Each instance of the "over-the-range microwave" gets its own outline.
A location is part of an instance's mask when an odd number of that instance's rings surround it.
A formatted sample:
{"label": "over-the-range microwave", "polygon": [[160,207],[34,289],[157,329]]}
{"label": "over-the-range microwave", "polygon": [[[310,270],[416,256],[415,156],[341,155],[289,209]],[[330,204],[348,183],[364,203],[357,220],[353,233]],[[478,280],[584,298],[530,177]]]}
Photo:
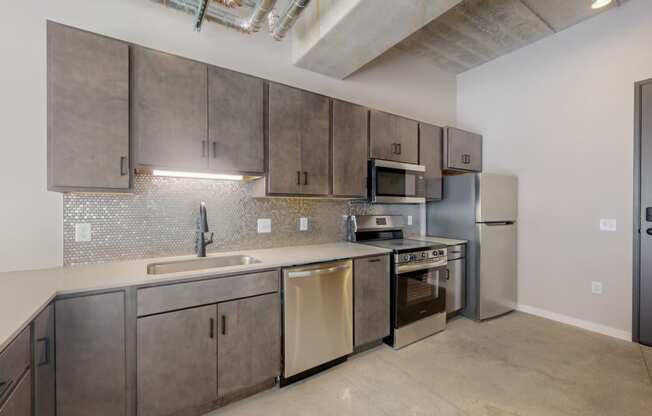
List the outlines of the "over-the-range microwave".
{"label": "over-the-range microwave", "polygon": [[426,171],[425,166],[377,159],[369,159],[368,186],[368,192],[369,198],[372,203],[411,204],[425,203],[425,180],[424,175]]}

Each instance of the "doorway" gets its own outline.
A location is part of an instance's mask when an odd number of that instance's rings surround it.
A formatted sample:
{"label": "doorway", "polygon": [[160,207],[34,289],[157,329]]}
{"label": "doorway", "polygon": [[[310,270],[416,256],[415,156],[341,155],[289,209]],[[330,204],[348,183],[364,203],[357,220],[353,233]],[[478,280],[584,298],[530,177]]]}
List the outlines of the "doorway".
{"label": "doorway", "polygon": [[652,79],[635,83],[635,129],[634,152],[634,217],[633,226],[634,243],[633,250],[634,255],[633,268],[633,318],[632,337],[634,341],[646,345],[652,346]]}

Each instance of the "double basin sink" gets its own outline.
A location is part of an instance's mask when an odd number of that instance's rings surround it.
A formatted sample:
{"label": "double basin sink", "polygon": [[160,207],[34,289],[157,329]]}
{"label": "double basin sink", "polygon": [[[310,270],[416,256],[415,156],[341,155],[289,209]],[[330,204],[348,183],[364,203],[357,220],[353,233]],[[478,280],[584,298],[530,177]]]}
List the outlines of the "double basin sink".
{"label": "double basin sink", "polygon": [[147,273],[151,275],[155,275],[185,272],[225,267],[231,266],[246,265],[260,263],[261,261],[252,256],[242,255],[228,255],[230,256],[211,257],[195,259],[156,263],[149,264],[147,267]]}

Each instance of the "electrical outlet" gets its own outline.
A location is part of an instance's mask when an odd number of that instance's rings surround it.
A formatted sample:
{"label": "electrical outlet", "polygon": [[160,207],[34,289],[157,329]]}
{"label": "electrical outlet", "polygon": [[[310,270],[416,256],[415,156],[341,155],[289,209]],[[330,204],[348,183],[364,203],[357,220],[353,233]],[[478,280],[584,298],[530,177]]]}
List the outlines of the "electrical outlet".
{"label": "electrical outlet", "polygon": [[271,233],[271,219],[258,219],[257,222],[257,232],[260,233]]}
{"label": "electrical outlet", "polygon": [[413,217],[410,215],[408,215],[407,218],[407,223],[408,225],[412,225],[413,223]]}
{"label": "electrical outlet", "polygon": [[617,230],[617,223],[616,219],[601,219],[600,222],[600,230],[603,231],[608,231],[612,232]]}
{"label": "electrical outlet", "polygon": [[87,242],[91,241],[91,223],[75,223],[75,242]]}
{"label": "electrical outlet", "polygon": [[308,229],[308,218],[304,217],[300,217],[299,226],[300,231],[307,231]]}
{"label": "electrical outlet", "polygon": [[603,293],[602,284],[601,282],[593,281],[591,286],[593,295],[594,294],[598,294],[600,295]]}

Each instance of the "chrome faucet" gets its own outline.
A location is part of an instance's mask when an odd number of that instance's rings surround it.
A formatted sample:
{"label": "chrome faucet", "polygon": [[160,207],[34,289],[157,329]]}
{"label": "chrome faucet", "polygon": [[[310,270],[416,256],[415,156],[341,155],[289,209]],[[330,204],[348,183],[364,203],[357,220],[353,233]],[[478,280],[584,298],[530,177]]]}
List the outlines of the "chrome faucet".
{"label": "chrome faucet", "polygon": [[212,231],[208,242],[206,239],[205,234],[209,232],[207,216],[205,202],[201,202],[199,211],[199,215],[197,219],[196,241],[195,248],[198,257],[206,257],[206,246],[207,246],[213,243],[213,235]]}

